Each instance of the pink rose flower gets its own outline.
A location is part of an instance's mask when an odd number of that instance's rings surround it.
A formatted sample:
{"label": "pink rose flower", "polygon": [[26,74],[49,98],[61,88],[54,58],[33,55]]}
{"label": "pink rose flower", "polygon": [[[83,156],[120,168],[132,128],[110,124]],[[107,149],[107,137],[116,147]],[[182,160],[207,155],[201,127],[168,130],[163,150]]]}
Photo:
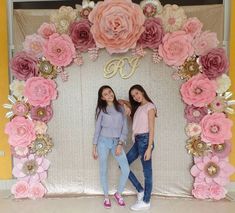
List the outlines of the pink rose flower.
{"label": "pink rose flower", "polygon": [[195,37],[195,38],[192,43],[193,46],[197,55],[203,55],[210,51],[212,49],[217,47],[219,43],[218,39],[217,38],[217,34],[213,32],[206,31]]}
{"label": "pink rose flower", "polygon": [[231,151],[232,146],[230,141],[228,140],[227,140],[222,144],[213,144],[212,146],[212,150],[213,154],[219,157],[220,158],[224,158],[228,157]]}
{"label": "pink rose flower", "polygon": [[29,193],[28,194],[29,198],[34,199],[42,198],[46,193],[47,191],[45,187],[40,183],[33,183],[35,184],[31,184],[29,189]]}
{"label": "pink rose flower", "polygon": [[226,118],[225,114],[223,113],[214,113],[211,115],[209,114],[207,115],[201,120],[200,125],[202,128],[202,132],[201,137],[203,141],[214,144],[220,144],[225,142],[225,140],[227,140],[231,139],[232,135],[231,129],[233,124],[233,123],[230,119]]}
{"label": "pink rose flower", "polygon": [[45,21],[39,28],[37,32],[39,32],[37,33],[43,37],[43,38],[48,39],[49,39],[50,36],[56,32],[56,28],[54,24],[49,23],[45,23]]}
{"label": "pink rose flower", "polygon": [[193,38],[201,33],[201,32],[203,25],[197,17],[192,17],[194,18],[189,18],[183,26],[183,30],[188,34],[190,34]]}
{"label": "pink rose flower", "polygon": [[31,105],[36,106],[42,106],[42,107],[46,106],[50,104],[51,100],[55,100],[57,96],[56,84],[55,81],[54,81],[50,79],[45,79],[42,77],[33,77],[29,79],[26,82],[24,90],[24,96],[28,98],[28,101]]}
{"label": "pink rose flower", "polygon": [[70,64],[72,61],[74,57],[75,59],[76,53],[75,48],[73,43],[71,39],[68,35],[64,34],[60,35],[56,33],[54,33],[54,34],[50,36],[44,47],[44,55],[50,62],[52,64],[56,66],[66,66]]}
{"label": "pink rose flower", "polygon": [[37,65],[37,61],[36,57],[28,53],[23,51],[16,54],[11,60],[9,65],[13,75],[18,79],[20,80],[24,80],[24,81],[31,77],[38,76],[39,74],[38,66]]}
{"label": "pink rose flower", "polygon": [[204,116],[208,114],[208,111],[206,107],[196,107],[192,105],[187,105],[184,111],[184,116],[190,124],[191,123],[199,123],[202,119]]}
{"label": "pink rose flower", "polygon": [[139,39],[141,35],[144,31],[143,25],[145,20],[145,17],[139,5],[135,4],[130,0],[107,0],[98,2],[94,8],[90,13],[88,17],[92,24],[91,31],[93,35],[97,47],[102,48],[106,48],[110,54],[115,53],[120,53],[127,52],[131,48],[135,48],[137,40]]}
{"label": "pink rose flower", "polygon": [[13,118],[10,122],[6,124],[5,131],[5,133],[9,135],[9,141],[8,139],[9,144],[15,147],[18,146],[25,147],[29,145],[36,137],[35,131],[34,128],[34,123],[30,120],[23,117],[16,116],[18,117]]}
{"label": "pink rose flower", "polygon": [[39,157],[35,155],[31,154],[28,157],[17,159],[18,158],[14,158],[14,167],[12,171],[12,172],[14,176],[15,177],[21,180],[23,180],[31,184],[34,183],[36,183],[45,180],[47,177],[47,171],[50,165],[50,161],[43,157]]}
{"label": "pink rose flower", "polygon": [[26,157],[28,155],[29,151],[28,147],[23,147],[17,146],[15,147],[11,146],[11,153],[15,158],[19,158]]}
{"label": "pink rose flower", "polygon": [[46,123],[39,121],[33,121],[35,125],[35,130],[36,134],[46,134],[47,128],[47,127]]}
{"label": "pink rose flower", "polygon": [[23,181],[18,181],[17,183],[13,185],[11,189],[11,193],[14,194],[15,198],[27,198],[28,196],[29,184],[27,182]]}
{"label": "pink rose flower", "polygon": [[213,185],[212,183],[209,189],[209,198],[216,200],[220,200],[224,198],[225,198],[227,191],[224,187],[218,184],[213,183]]}
{"label": "pink rose flower", "polygon": [[35,34],[30,35],[26,36],[24,43],[23,41],[23,45],[24,51],[25,51],[30,53],[36,57],[39,58],[43,56],[43,47],[45,43],[45,39],[40,36],[41,35]]}
{"label": "pink rose flower", "polygon": [[89,48],[91,48],[95,47],[95,42],[91,33],[90,30],[91,23],[86,19],[82,19],[84,20],[77,21],[72,23],[69,28],[70,36],[75,46],[79,51],[83,52],[87,52]]}
{"label": "pink rose flower", "polygon": [[202,157],[194,158],[195,164],[191,169],[191,174],[197,179],[198,177],[201,181],[205,181],[208,184],[216,183],[222,186],[226,185],[229,181],[229,176],[233,174],[235,172],[235,168],[225,159],[221,159],[217,156],[209,155]]}
{"label": "pink rose flower", "polygon": [[164,35],[164,31],[162,23],[162,20],[159,18],[150,18],[146,19],[144,24],[145,30],[141,35],[140,38],[137,43],[143,47],[141,48],[144,48],[157,49],[158,47],[161,43]]}
{"label": "pink rose flower", "polygon": [[39,121],[46,122],[46,123],[50,121],[53,116],[53,110],[51,106],[52,105],[47,105],[49,106],[42,107],[38,106],[34,107],[32,107],[30,112],[31,116],[32,119],[35,120]]}
{"label": "pink rose flower", "polygon": [[189,105],[193,105],[197,107],[204,107],[213,101],[216,95],[216,91],[217,85],[215,81],[210,80],[205,76],[199,73],[191,78],[186,82],[182,84],[180,91],[184,102]]}
{"label": "pink rose flower", "polygon": [[184,31],[178,31],[171,33],[167,33],[163,38],[162,44],[160,44],[159,49],[159,55],[163,58],[164,62],[170,66],[179,66],[183,64],[186,59],[190,56],[192,56],[194,52],[194,50],[191,44],[192,40],[192,37]]}
{"label": "pink rose flower", "polygon": [[209,198],[209,188],[208,184],[204,183],[206,182],[203,182],[199,183],[194,183],[194,189],[192,191],[193,196],[198,199],[205,199]]}
{"label": "pink rose flower", "polygon": [[227,72],[229,66],[229,62],[224,49],[222,48],[215,48],[217,49],[213,49],[207,53],[207,54],[200,57],[200,62],[202,66],[203,73],[210,79],[215,79],[223,74]]}

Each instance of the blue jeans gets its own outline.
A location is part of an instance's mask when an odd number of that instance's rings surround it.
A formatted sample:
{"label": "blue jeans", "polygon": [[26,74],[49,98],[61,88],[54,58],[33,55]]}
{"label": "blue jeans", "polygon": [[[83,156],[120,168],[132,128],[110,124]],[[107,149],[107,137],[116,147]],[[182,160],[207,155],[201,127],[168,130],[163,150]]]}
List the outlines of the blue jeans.
{"label": "blue jeans", "polygon": [[110,150],[114,157],[117,161],[121,169],[121,174],[120,178],[117,192],[120,194],[122,193],[125,187],[129,174],[130,171],[128,162],[124,150],[122,150],[122,153],[118,156],[115,155],[115,151],[117,146],[118,140],[118,138],[109,138],[101,136],[100,135],[98,142],[98,150],[100,169],[100,179],[104,194],[106,197],[108,194],[108,190],[107,171],[108,157]]}
{"label": "blue jeans", "polygon": [[149,138],[149,133],[144,133],[135,136],[135,142],[134,144],[127,154],[127,158],[129,165],[133,162],[140,156],[141,161],[143,169],[144,177],[144,189],[132,171],[130,171],[129,178],[129,179],[134,186],[138,192],[140,192],[144,191],[144,196],[143,201],[147,203],[151,202],[150,201],[152,189],[152,159],[145,161],[144,158],[145,151],[147,150]]}

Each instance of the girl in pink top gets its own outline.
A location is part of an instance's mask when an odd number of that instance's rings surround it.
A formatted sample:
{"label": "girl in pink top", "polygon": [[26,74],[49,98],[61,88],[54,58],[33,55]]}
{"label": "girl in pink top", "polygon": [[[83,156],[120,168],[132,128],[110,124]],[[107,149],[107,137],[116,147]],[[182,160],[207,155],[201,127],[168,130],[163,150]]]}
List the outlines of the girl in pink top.
{"label": "girl in pink top", "polygon": [[150,208],[150,201],[152,189],[152,161],[151,157],[154,146],[154,129],[156,113],[156,107],[148,96],[146,92],[141,85],[135,85],[130,88],[129,93],[129,101],[119,101],[127,105],[132,110],[130,115],[133,120],[133,131],[132,138],[134,142],[133,146],[131,148],[127,154],[127,159],[129,164],[133,163],[139,156],[143,167],[143,171],[145,180],[144,187],[140,183],[132,171],[130,171],[129,179],[136,189],[138,193],[137,196],[137,202],[133,205],[131,207],[132,210],[146,210]]}

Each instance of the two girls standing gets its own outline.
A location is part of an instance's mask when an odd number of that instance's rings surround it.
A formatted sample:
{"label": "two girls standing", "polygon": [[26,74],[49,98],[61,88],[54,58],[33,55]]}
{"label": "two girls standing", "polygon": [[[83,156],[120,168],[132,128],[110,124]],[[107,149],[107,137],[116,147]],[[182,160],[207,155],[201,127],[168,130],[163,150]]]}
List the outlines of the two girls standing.
{"label": "two girls standing", "polygon": [[[104,207],[109,208],[112,206],[108,195],[107,172],[107,164],[108,156],[110,151],[118,162],[121,169],[121,175],[118,189],[114,196],[117,202],[121,206],[125,206],[125,203],[121,195],[124,189],[128,177],[138,192],[137,195],[137,202],[131,206],[131,210],[145,210],[150,208],[150,201],[152,189],[152,163],[151,156],[154,144],[153,145],[154,137],[154,127],[156,111],[156,108],[141,85],[133,85],[129,91],[129,100],[130,102],[122,100],[118,102],[112,88],[108,86],[103,86],[99,89],[96,113],[96,124],[95,133],[93,141],[93,156],[96,160],[99,155],[100,169],[100,178],[105,197],[104,202]],[[128,133],[127,122],[123,106],[127,106],[132,110],[130,115],[133,120],[133,131],[132,138],[134,142],[133,146],[126,155],[122,147],[125,143]],[[136,160],[140,155],[145,181],[144,189],[132,171],[129,170],[129,165]]]}

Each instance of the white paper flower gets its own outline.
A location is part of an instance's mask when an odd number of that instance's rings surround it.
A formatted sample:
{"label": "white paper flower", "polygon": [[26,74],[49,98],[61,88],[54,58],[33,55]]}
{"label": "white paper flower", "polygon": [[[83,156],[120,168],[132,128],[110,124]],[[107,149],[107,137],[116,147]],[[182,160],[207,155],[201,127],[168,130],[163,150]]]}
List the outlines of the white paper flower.
{"label": "white paper flower", "polygon": [[202,130],[200,125],[196,123],[188,123],[188,124],[185,128],[186,135],[190,137],[199,136]]}
{"label": "white paper flower", "polygon": [[221,75],[220,77],[216,78],[216,80],[218,87],[216,91],[218,93],[223,93],[225,92],[230,88],[231,84],[231,80],[229,76],[225,74]]}
{"label": "white paper flower", "polygon": [[12,92],[12,94],[18,98],[20,98],[24,95],[23,94],[25,83],[25,81],[15,80],[10,84],[10,89]]}

